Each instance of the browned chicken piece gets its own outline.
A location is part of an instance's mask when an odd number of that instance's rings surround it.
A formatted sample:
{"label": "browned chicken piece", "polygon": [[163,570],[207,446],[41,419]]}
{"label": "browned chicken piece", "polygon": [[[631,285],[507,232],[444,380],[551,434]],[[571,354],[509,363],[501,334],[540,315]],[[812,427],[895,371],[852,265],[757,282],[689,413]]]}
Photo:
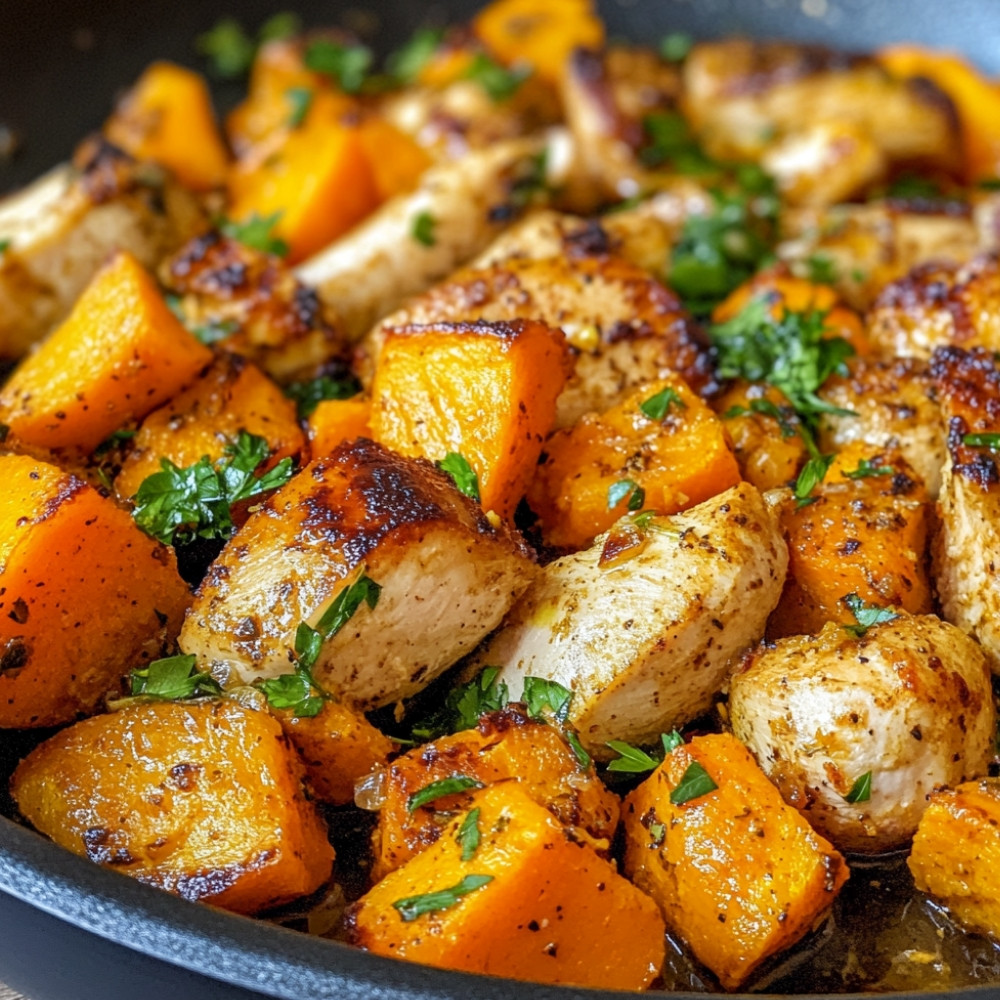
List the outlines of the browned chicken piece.
{"label": "browned chicken piece", "polygon": [[980,346],[995,350],[1000,349],[1000,268],[996,254],[983,254],[966,263],[927,263],[913,269],[909,274],[885,286],[876,299],[867,317],[868,331],[874,346],[886,355],[928,359],[936,347],[950,345],[971,348]]}
{"label": "browned chicken piece", "polygon": [[635,47],[613,47],[602,53],[578,48],[567,63],[562,82],[562,97],[567,124],[575,140],[579,158],[578,167],[592,181],[596,200],[627,198],[655,186],[649,167],[643,163],[639,153],[648,141],[643,119],[650,114],[674,109],[680,92],[680,77],[676,67],[664,61],[653,51]]}
{"label": "browned chicken piece", "polygon": [[931,370],[948,427],[948,459],[944,468],[938,506],[939,528],[932,547],[933,569],[941,607],[947,619],[977,639],[982,646],[994,674],[1000,675],[1000,585],[997,580],[1000,563],[1000,363],[994,353],[980,348],[968,351],[953,347],[939,348],[932,357]]}
{"label": "browned chicken piece", "polygon": [[128,251],[150,268],[205,226],[205,217],[196,199],[159,168],[149,163],[140,165],[103,139],[96,138],[81,144],[72,163],[57,167],[20,192],[0,201],[0,244],[8,244],[0,254],[0,358],[18,358],[64,317],[85,286],[114,249]]}
{"label": "browned chicken piece", "polygon": [[160,277],[165,287],[179,298],[186,325],[219,348],[246,357],[280,383],[311,377],[326,364],[341,362],[348,352],[333,309],[321,302],[316,292],[296,279],[291,271],[278,259],[211,230],[195,238],[160,266]]}
{"label": "browned chicken piece", "polygon": [[825,209],[792,209],[782,214],[782,241],[777,250],[778,256],[796,268],[806,268],[810,259],[826,259],[831,263],[836,289],[855,309],[868,309],[886,283],[901,277],[915,267],[933,261],[965,262],[982,249],[981,237],[968,205],[954,201],[933,202],[917,200],[886,199],[863,204],[844,204]]}
{"label": "browned chicken piece", "polygon": [[339,446],[328,457],[314,461],[252,513],[207,572],[182,628],[179,645],[220,677],[232,682],[274,677],[291,671],[298,626],[304,622],[315,628],[333,601],[364,574],[382,589],[374,608],[362,603],[346,627],[324,642],[312,673],[323,688],[362,709],[379,707],[412,696],[479,643],[497,624],[534,576],[534,566],[521,540],[501,522],[494,526],[477,504],[459,492],[450,478],[423,460],[406,459],[364,438]]}
{"label": "browned chicken piece", "polygon": [[774,141],[820,123],[833,122],[855,125],[872,139],[890,162],[955,168],[960,155],[958,116],[948,98],[927,80],[895,80],[870,58],[837,52],[820,46],[776,41],[764,42],[747,39],[732,39],[697,44],[684,62],[684,108],[710,156],[720,159],[759,159]]}
{"label": "browned chicken piece", "polygon": [[940,488],[941,471],[946,455],[946,429],[933,390],[933,383],[925,363],[917,359],[905,358],[884,361],[854,358],[847,362],[849,372],[848,376],[832,375],[819,391],[820,397],[826,402],[851,414],[826,413],[820,416],[818,442],[823,453],[839,451],[854,442],[863,442],[876,448],[898,451],[922,480],[931,499],[936,499]]}
{"label": "browned chicken piece", "polygon": [[602,251],[605,244],[599,230],[587,230],[597,243],[589,246],[586,238],[571,243],[574,253],[538,260],[515,258],[488,268],[463,270],[382,322],[363,342],[359,351],[359,366],[363,379],[373,371],[387,330],[396,326],[481,319],[498,322],[528,317],[562,329],[575,352],[574,370],[557,404],[556,428],[570,425],[584,413],[608,409],[624,391],[673,371],[680,373],[695,391],[705,391],[714,386],[710,357],[692,321],[676,296],[639,267]]}

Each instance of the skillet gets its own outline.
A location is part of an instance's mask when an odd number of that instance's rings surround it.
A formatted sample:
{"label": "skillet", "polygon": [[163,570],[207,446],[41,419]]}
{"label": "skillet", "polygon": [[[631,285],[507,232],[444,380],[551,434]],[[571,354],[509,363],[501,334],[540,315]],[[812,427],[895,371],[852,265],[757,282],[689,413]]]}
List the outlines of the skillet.
{"label": "skillet", "polygon": [[[176,899],[76,857],[12,822],[5,790],[8,774],[38,737],[3,732],[0,736],[0,979],[38,1000],[246,1000],[267,997],[289,1000],[385,1000],[401,996],[417,1000],[608,1000],[628,994],[529,985],[432,969],[376,957],[337,944]],[[423,23],[441,24],[470,14],[480,3],[455,0],[421,5],[403,0],[364,0],[364,17],[341,0],[103,0],[0,0],[0,122],[18,135],[20,149],[11,159],[0,158],[0,193],[21,185],[68,156],[76,142],[104,119],[116,94],[154,58],[163,57],[198,66],[191,41],[224,13],[235,13],[250,28],[279,9],[294,7],[308,24],[367,23],[378,32],[378,48],[390,48]],[[1000,73],[1000,4],[989,0],[653,0],[610,0],[600,5],[612,35],[653,41],[673,30],[711,38],[738,33],[821,42],[847,49],[866,50],[891,41],[908,40],[960,50],[989,72]],[[1000,997],[1000,986],[981,986],[937,995],[957,999]],[[237,100],[239,87],[221,86],[217,95],[223,108]]]}

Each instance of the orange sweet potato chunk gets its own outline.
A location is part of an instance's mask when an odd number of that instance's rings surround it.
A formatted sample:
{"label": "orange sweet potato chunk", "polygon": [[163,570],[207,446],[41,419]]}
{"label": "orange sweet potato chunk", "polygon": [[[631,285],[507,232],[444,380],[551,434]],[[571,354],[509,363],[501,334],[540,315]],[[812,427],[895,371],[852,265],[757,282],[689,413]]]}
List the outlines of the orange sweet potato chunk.
{"label": "orange sweet potato chunk", "polygon": [[0,457],[0,672],[0,728],[20,728],[59,724],[94,710],[106,693],[116,691],[124,674],[161,654],[164,645],[176,637],[191,594],[178,575],[172,551],[143,534],[125,511],[71,474],[26,456],[8,455]]}
{"label": "orange sweet potato chunk", "polygon": [[[625,874],[658,902],[670,928],[684,938],[700,961],[713,971],[726,989],[738,988],[764,959],[794,944],[826,914],[849,873],[844,858],[784,801],[743,745],[729,734],[700,736],[671,752],[656,771],[626,798],[624,805]],[[718,787],[677,804],[670,800],[691,765],[700,765]]]}
{"label": "orange sweet potato chunk", "polygon": [[143,420],[115,483],[116,492],[124,499],[133,496],[146,477],[159,471],[161,458],[168,458],[181,468],[193,464],[204,455],[215,461],[223,456],[225,447],[243,430],[266,439],[271,454],[268,468],[287,456],[296,457],[303,451],[305,439],[297,420],[295,405],[278,387],[254,365],[234,355],[222,355],[196,383]]}
{"label": "orange sweet potato chunk", "polygon": [[471,799],[468,790],[446,796],[412,810],[408,807],[409,798],[434,782],[457,776],[470,778],[484,785],[512,778],[518,780],[531,799],[549,810],[558,820],[576,829],[580,838],[592,837],[592,843],[606,851],[616,832],[620,813],[619,800],[599,780],[592,764],[583,769],[563,735],[547,723],[529,719],[522,708],[510,706],[504,710],[482,716],[477,728],[446,736],[397,758],[386,770],[381,788],[384,796],[374,837],[375,859],[373,878],[381,878],[436,841],[456,809],[467,806]]}
{"label": "orange sweet potato chunk", "polygon": [[[348,911],[350,940],[371,952],[445,968],[499,975],[523,980],[610,989],[637,990],[647,987],[657,975],[664,959],[664,924],[655,904],[587,845],[566,836],[565,828],[545,809],[532,800],[519,782],[498,782],[476,794],[470,805],[445,828],[438,842],[383,879]],[[457,887],[471,877],[480,886],[454,899],[453,904],[407,919],[397,906],[402,900]],[[479,831],[479,846],[464,852],[457,838],[464,822]]]}
{"label": "orange sweet potato chunk", "polygon": [[16,770],[11,787],[20,811],[38,830],[72,852],[190,900],[198,900],[241,913],[253,913],[315,891],[330,877],[334,856],[322,821],[301,790],[301,769],[276,719],[228,700],[139,704],[77,723],[39,746]]}
{"label": "orange sweet potato chunk", "polygon": [[403,455],[440,460],[450,453],[461,454],[478,475],[482,508],[510,517],[531,480],[544,438],[554,423],[556,400],[569,373],[570,359],[563,333],[529,319],[506,322],[443,323],[390,329],[373,379],[371,427],[376,440]]}
{"label": "orange sweet potato chunk", "polygon": [[316,458],[327,456],[342,443],[361,437],[372,437],[370,425],[371,402],[368,397],[358,396],[342,400],[322,400],[309,418],[308,425],[311,457]]}
{"label": "orange sweet potato chunk", "polygon": [[15,371],[0,391],[0,423],[8,425],[10,442],[50,449],[76,448],[89,452],[119,428],[142,418],[176,394],[212,360],[212,353],[184,328],[168,308],[153,279],[130,253],[119,252],[92,279],[66,320]]}
{"label": "orange sweet potato chunk", "polygon": [[214,117],[210,93],[203,77],[194,71],[169,62],[153,62],[120,103],[103,129],[109,140],[139,160],[152,160],[171,170],[183,184],[196,191],[206,191],[220,186],[225,182],[229,157]]}
{"label": "orange sweet potato chunk", "polygon": [[678,375],[673,375],[638,387],[606,413],[585,415],[572,427],[557,431],[545,444],[545,457],[528,492],[528,503],[539,517],[547,543],[557,547],[582,549],[630,509],[647,508],[667,515],[689,508],[739,483],[740,473],[721,421]]}
{"label": "orange sweet potato chunk", "polygon": [[384,201],[398,194],[412,190],[425,170],[429,167],[432,161],[430,155],[411,137],[383,119],[372,116],[361,123],[359,136],[372,169],[379,200]]}
{"label": "orange sweet potato chunk", "polygon": [[292,710],[272,710],[305,764],[309,786],[319,800],[335,805],[345,805],[354,802],[355,784],[378,766],[384,766],[397,745],[372,725],[363,714],[335,701],[327,700],[316,716],[297,717]]}

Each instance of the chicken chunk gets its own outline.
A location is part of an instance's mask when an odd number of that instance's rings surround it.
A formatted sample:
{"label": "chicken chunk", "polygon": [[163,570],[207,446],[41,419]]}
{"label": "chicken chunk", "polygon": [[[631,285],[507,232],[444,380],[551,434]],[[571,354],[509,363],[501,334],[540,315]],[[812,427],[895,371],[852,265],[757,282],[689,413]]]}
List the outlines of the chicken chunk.
{"label": "chicken chunk", "polygon": [[933,543],[933,571],[941,605],[946,618],[981,643],[994,673],[1000,675],[1000,588],[996,579],[1000,560],[1000,366],[994,354],[982,349],[967,351],[952,347],[935,351],[931,368],[948,428],[948,458],[944,468],[938,505],[939,529]]}
{"label": "chicken chunk", "polygon": [[364,573],[382,589],[375,608],[360,607],[348,626],[324,643],[313,672],[318,683],[347,702],[367,710],[410,697],[476,645],[496,625],[531,580],[533,567],[521,542],[502,525],[494,527],[478,506],[458,492],[449,478],[425,462],[404,458],[361,438],[336,449],[330,456],[313,462],[253,513],[208,571],[182,628],[179,644],[184,652],[197,655],[204,666],[230,682],[273,677],[290,671],[297,627],[304,621],[314,628],[333,600]]}
{"label": "chicken chunk", "polygon": [[980,648],[957,628],[932,616],[903,616],[869,627],[859,639],[836,623],[828,623],[818,636],[787,637],[748,654],[730,682],[729,718],[734,734],[748,747],[790,804],[798,806],[816,829],[842,850],[872,853],[902,846],[913,835],[933,788],[984,775],[992,758],[995,718],[988,666]]}
{"label": "chicken chunk", "polygon": [[[681,514],[653,519],[645,529],[626,519],[589,549],[557,560],[546,566],[491,640],[476,652],[470,670],[497,664],[513,698],[520,697],[526,675],[554,680],[574,692],[568,718],[591,754],[608,757],[607,740],[649,743],[709,709],[733,658],[762,635],[766,618],[779,599],[787,565],[787,549],[759,491],[745,482]],[[612,549],[627,548],[615,558]]]}
{"label": "chicken chunk", "polygon": [[138,164],[104,140],[94,140],[81,145],[72,164],[60,165],[20,192],[0,201],[0,244],[8,244],[0,256],[0,358],[18,358],[66,316],[78,296],[113,250],[127,250],[149,268],[204,227],[204,215],[193,197],[153,164]]}

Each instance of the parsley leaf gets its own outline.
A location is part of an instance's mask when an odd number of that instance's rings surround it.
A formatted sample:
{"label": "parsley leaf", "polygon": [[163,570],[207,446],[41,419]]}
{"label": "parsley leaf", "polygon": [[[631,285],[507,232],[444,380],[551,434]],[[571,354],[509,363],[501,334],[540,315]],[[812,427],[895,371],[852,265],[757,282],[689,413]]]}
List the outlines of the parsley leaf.
{"label": "parsley leaf", "polygon": [[478,84],[495,103],[500,103],[513,97],[530,74],[530,69],[524,67],[506,68],[484,53],[476,53],[464,75]]}
{"label": "parsley leaf", "polygon": [[148,699],[171,701],[206,695],[213,696],[221,695],[221,687],[211,675],[196,671],[196,656],[182,654],[149,662],[147,667],[132,671],[130,676],[131,696],[144,696]]}
{"label": "parsley leaf", "polygon": [[291,87],[285,91],[285,97],[291,108],[288,120],[288,124],[293,128],[300,128],[308,113],[313,101],[314,93],[312,89],[305,87]]}
{"label": "parsley leaf", "polygon": [[0,239],[0,255],[6,252],[10,247],[12,243],[12,239],[6,238],[4,239]]}
{"label": "parsley leaf", "polygon": [[363,45],[346,45],[327,39],[320,39],[307,44],[303,57],[304,64],[309,69],[327,76],[346,93],[356,93],[361,89],[372,60],[372,51]]}
{"label": "parsley leaf", "polygon": [[443,797],[472,789],[478,789],[484,787],[484,783],[477,779],[466,775],[455,775],[430,783],[408,797],[407,802],[407,809],[410,813]]}
{"label": "parsley leaf", "polygon": [[413,238],[419,243],[427,247],[432,247],[436,245],[435,228],[437,224],[436,218],[429,211],[421,211],[414,217],[411,232]]}
{"label": "parsley leaf", "polygon": [[467,875],[455,886],[435,892],[403,898],[393,902],[393,906],[399,913],[403,921],[410,922],[425,914],[436,912],[453,907],[459,902],[460,898],[473,892],[493,881],[493,875]]}
{"label": "parsley leaf", "polygon": [[814,502],[818,498],[811,496],[812,492],[823,480],[833,460],[833,455],[824,456],[817,454],[810,458],[804,465],[797,478],[793,491],[797,507],[801,508]]}
{"label": "parsley leaf", "polygon": [[476,807],[467,814],[456,834],[456,840],[461,848],[461,860],[466,863],[473,858],[478,849],[481,839],[481,832],[478,824],[480,813],[480,808]]}
{"label": "parsley leaf", "polygon": [[573,692],[554,681],[539,677],[525,676],[523,684],[523,700],[526,704],[529,716],[536,719],[544,719],[547,713],[551,713],[557,722],[565,722],[573,696]]}
{"label": "parsley leaf", "polygon": [[675,729],[668,734],[661,734],[661,739],[665,754],[669,754],[675,749],[684,744],[684,737]]}
{"label": "parsley leaf", "polygon": [[869,771],[857,778],[848,793],[844,797],[845,801],[852,804],[869,801],[871,796],[872,771]]}
{"label": "parsley leaf", "polygon": [[646,142],[638,151],[638,157],[645,166],[655,168],[668,164],[678,173],[690,175],[718,172],[721,166],[703,152],[684,117],[676,112],[661,112],[644,116],[643,125]]}
{"label": "parsley leaf", "polygon": [[968,447],[979,448],[986,448],[992,451],[1000,450],[1000,433],[969,433],[962,436],[962,443]]}
{"label": "parsley leaf", "polygon": [[296,401],[299,418],[305,420],[315,411],[320,402],[327,400],[339,400],[352,398],[360,392],[360,383],[352,376],[336,378],[327,375],[323,375],[309,381],[293,382],[283,388],[286,396]]}
{"label": "parsley leaf", "polygon": [[806,265],[808,281],[818,284],[834,284],[838,277],[837,267],[835,261],[827,255],[820,253],[816,253],[807,258]]}
{"label": "parsley leaf", "polygon": [[562,728],[562,733],[575,757],[581,770],[586,771],[590,766],[592,759],[582,745],[576,732],[570,727],[567,726]]}
{"label": "parsley leaf", "polygon": [[249,68],[256,52],[256,45],[236,19],[232,17],[223,17],[210,29],[196,37],[195,49],[209,60],[214,74],[223,79],[234,79],[243,75]]}
{"label": "parsley leaf", "polygon": [[628,497],[627,511],[640,511],[645,501],[645,490],[631,479],[623,479],[614,483],[609,487],[607,497],[607,509],[612,510],[624,499]]}
{"label": "parsley leaf", "polygon": [[273,15],[260,26],[257,36],[260,43],[289,38],[299,33],[302,27],[300,16],[292,11],[281,11]]}
{"label": "parsley leaf", "polygon": [[753,399],[748,408],[737,405],[732,407],[723,414],[723,419],[729,419],[753,413],[769,416],[777,422],[782,438],[786,439],[796,435],[800,431],[790,420],[795,417],[794,411],[791,407],[781,408],[768,399]]}
{"label": "parsley leaf", "polygon": [[509,701],[508,686],[502,681],[496,681],[501,669],[496,666],[486,666],[478,676],[466,684],[455,688],[448,694],[442,707],[428,718],[415,725],[412,730],[414,736],[419,739],[432,739],[438,736],[475,727],[483,714],[501,710],[506,707]]}
{"label": "parsley leaf", "polygon": [[444,36],[444,32],[439,29],[421,29],[416,32],[407,43],[387,57],[386,68],[391,77],[400,85],[414,84],[423,69],[433,57]]}
{"label": "parsley leaf", "polygon": [[643,773],[655,769],[661,761],[642,750],[623,741],[613,740],[605,744],[620,755],[609,763],[607,769],[614,772],[635,773]]}
{"label": "parsley leaf", "polygon": [[518,170],[511,186],[509,201],[514,208],[523,210],[537,202],[544,201],[548,193],[548,149],[544,149],[528,157],[519,164]]}
{"label": "parsley leaf", "polygon": [[359,578],[341,591],[323,614],[317,624],[316,630],[325,641],[335,636],[354,615],[362,603],[367,603],[370,609],[374,610],[378,603],[382,587],[363,573]]}
{"label": "parsley leaf", "polygon": [[478,502],[481,498],[477,473],[460,453],[450,452],[441,460],[435,463],[437,467],[450,476],[460,492]]}
{"label": "parsley leaf", "polygon": [[640,409],[644,415],[653,420],[663,420],[673,404],[679,409],[686,409],[686,405],[681,397],[674,388],[668,386],[640,404]]}
{"label": "parsley leaf", "polygon": [[202,343],[209,346],[225,339],[240,330],[240,324],[234,320],[213,320],[188,327],[191,333]]}
{"label": "parsley leaf", "polygon": [[717,785],[701,764],[697,761],[691,761],[678,784],[670,793],[670,801],[675,805],[680,805],[706,794],[716,789]]}
{"label": "parsley leaf", "polygon": [[842,599],[857,621],[856,625],[846,625],[842,626],[847,632],[857,638],[863,637],[869,628],[875,625],[895,620],[900,617],[898,613],[889,608],[867,603],[860,598],[855,592],[847,595]]}
{"label": "parsley leaf", "polygon": [[133,429],[122,429],[114,432],[97,446],[92,454],[96,458],[100,458],[134,438],[137,432]]}
{"label": "parsley leaf", "polygon": [[196,537],[208,539],[225,539],[231,535],[233,527],[230,505],[284,485],[292,476],[292,461],[287,457],[259,478],[254,473],[268,457],[268,446],[264,439],[241,430],[235,442],[228,445],[224,457],[214,464],[205,455],[193,465],[181,469],[167,458],[161,458],[161,471],[151,474],[140,485],[133,499],[135,506],[133,516],[138,526],[147,534],[166,544],[182,544]]}
{"label": "parsley leaf", "polygon": [[659,42],[659,54],[666,62],[681,62],[686,58],[694,44],[694,40],[689,34],[681,32],[674,32],[667,35]]}
{"label": "parsley leaf", "polygon": [[263,216],[253,213],[245,221],[237,222],[226,219],[221,220],[219,228],[224,235],[240,242],[251,249],[281,257],[287,256],[289,249],[288,244],[282,239],[272,235],[272,231],[279,221],[282,213],[278,211],[269,216]]}
{"label": "parsley leaf", "polygon": [[323,693],[314,693],[318,690],[308,667],[300,661],[295,666],[294,671],[256,682],[256,686],[262,691],[271,707],[278,709],[293,709],[296,718],[315,717],[320,711],[325,699]]}
{"label": "parsley leaf", "polygon": [[854,470],[845,470],[843,474],[846,477],[853,480],[869,477],[889,476],[894,475],[895,470],[891,465],[885,466],[877,464],[878,460],[873,461],[863,458],[861,458],[858,465]]}

